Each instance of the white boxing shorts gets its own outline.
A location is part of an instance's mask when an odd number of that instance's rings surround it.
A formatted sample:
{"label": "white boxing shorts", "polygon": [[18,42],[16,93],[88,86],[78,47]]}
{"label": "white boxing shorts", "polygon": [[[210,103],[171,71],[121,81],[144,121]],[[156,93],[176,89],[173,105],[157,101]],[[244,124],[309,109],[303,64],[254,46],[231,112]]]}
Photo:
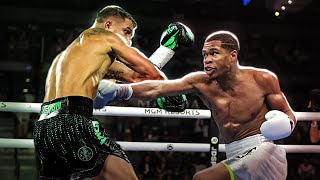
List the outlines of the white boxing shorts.
{"label": "white boxing shorts", "polygon": [[225,145],[226,151],[226,155],[227,159],[222,161],[222,162],[227,168],[229,172],[231,179],[232,180],[285,180],[287,175],[287,162],[285,149],[275,144],[271,141],[269,141],[260,134],[248,137],[241,140],[230,143]]}

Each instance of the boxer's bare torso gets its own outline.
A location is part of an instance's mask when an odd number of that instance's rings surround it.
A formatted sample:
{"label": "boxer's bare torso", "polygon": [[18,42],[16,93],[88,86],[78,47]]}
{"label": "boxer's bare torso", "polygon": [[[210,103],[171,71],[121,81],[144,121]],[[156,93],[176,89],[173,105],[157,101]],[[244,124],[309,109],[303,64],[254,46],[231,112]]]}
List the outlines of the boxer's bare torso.
{"label": "boxer's bare torso", "polygon": [[105,73],[112,63],[115,57],[110,45],[108,44],[108,40],[100,40],[107,37],[110,32],[100,29],[87,29],[77,38],[62,52],[55,58],[49,70],[46,82],[46,92],[44,101],[49,101],[59,97],[70,96],[74,96],[74,95],[87,97],[92,99],[95,97],[97,88],[100,80],[102,79]]}
{"label": "boxer's bare torso", "polygon": [[[131,40],[133,25],[128,19],[122,26],[123,31],[115,33],[101,28],[91,28],[84,31],[62,52],[55,58],[49,70],[46,81],[44,102],[46,102],[58,98],[68,96],[83,96],[92,99],[95,97],[99,82],[105,76],[108,71],[120,80],[124,79],[128,81],[140,81],[146,79],[163,79],[158,70],[150,63],[146,57],[137,50],[124,43],[125,41],[124,36]],[[115,59],[121,60],[116,62]]]}
{"label": "boxer's bare torso", "polygon": [[[211,115],[217,124],[220,132],[223,138],[226,143],[242,139],[246,137],[260,133],[260,126],[265,121],[264,116],[269,110],[266,103],[266,97],[271,94],[264,87],[264,82],[261,76],[267,72],[262,72],[252,69],[242,69],[238,74],[236,79],[232,82],[228,82],[228,81],[221,83],[215,80],[209,80],[208,76],[204,73],[200,73],[195,76],[197,80],[193,84],[202,100],[211,111]],[[281,94],[275,95],[276,96],[282,96]]]}

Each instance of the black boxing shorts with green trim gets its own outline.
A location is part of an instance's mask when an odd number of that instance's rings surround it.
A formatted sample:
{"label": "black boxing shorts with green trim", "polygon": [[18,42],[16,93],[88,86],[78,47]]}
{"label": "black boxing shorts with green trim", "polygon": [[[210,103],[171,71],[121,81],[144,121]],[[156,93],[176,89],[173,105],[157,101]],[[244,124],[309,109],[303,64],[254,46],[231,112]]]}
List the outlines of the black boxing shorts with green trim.
{"label": "black boxing shorts with green trim", "polygon": [[86,177],[92,177],[97,176],[100,172],[108,155],[115,155],[125,160],[130,163],[126,155],[121,148],[120,145],[115,142],[97,120],[93,118],[93,101],[89,98],[77,96],[69,96],[67,97],[59,98],[52,101],[43,103],[41,107],[41,114],[39,120],[35,123],[34,138],[35,149],[38,163],[39,179],[82,179]]}

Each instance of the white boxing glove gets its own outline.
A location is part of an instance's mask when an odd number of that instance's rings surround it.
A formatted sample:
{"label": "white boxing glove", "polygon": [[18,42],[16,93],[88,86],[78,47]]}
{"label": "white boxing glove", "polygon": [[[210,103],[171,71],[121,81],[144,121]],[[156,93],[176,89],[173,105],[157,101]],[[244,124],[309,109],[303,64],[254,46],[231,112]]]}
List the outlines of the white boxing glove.
{"label": "white boxing glove", "polygon": [[133,91],[131,87],[131,86],[124,84],[117,84],[108,80],[101,80],[99,84],[96,96],[93,101],[93,107],[96,109],[100,109],[102,108],[109,103],[113,101],[120,100],[129,100],[132,95]]}
{"label": "white boxing glove", "polygon": [[261,125],[260,130],[263,136],[269,140],[276,140],[288,137],[292,132],[294,128],[294,121],[285,113],[281,111],[277,110],[271,110],[265,114],[265,117],[266,121]]}

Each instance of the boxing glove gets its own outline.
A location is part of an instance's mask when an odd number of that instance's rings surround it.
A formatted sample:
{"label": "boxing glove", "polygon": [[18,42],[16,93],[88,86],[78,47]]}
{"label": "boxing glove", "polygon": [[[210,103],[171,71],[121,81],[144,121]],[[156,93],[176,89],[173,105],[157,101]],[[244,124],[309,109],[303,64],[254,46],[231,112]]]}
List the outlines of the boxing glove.
{"label": "boxing glove", "polygon": [[106,80],[101,80],[99,84],[96,96],[93,101],[93,107],[96,109],[100,109],[102,108],[109,103],[110,103],[117,100],[129,100],[132,95],[133,91],[131,87],[131,86],[124,84],[117,84],[113,82]]}
{"label": "boxing glove", "polygon": [[265,114],[265,117],[266,121],[261,125],[260,130],[262,135],[269,140],[276,140],[288,137],[292,132],[294,128],[294,121],[285,113],[281,111],[277,110],[271,110]]}
{"label": "boxing glove", "polygon": [[178,49],[176,48],[183,47],[189,47],[193,44],[194,40],[194,36],[190,28],[180,22],[174,22],[176,23],[171,23],[168,27],[168,29],[163,32],[161,37],[160,44],[165,47],[166,47],[174,51]]}
{"label": "boxing glove", "polygon": [[187,107],[187,102],[186,95],[182,94],[184,95],[172,96],[161,97],[157,99],[157,103],[158,107],[167,111],[176,112],[180,112],[184,111]]}
{"label": "boxing glove", "polygon": [[180,47],[190,47],[194,42],[194,36],[190,28],[179,22],[174,22],[176,23],[171,23],[168,27],[162,34],[160,40],[160,47],[150,56],[149,60],[156,66],[160,69],[172,58],[175,53],[176,50]]}
{"label": "boxing glove", "polygon": [[177,46],[176,49],[180,47],[191,47],[194,43],[194,35],[189,27],[188,27],[180,22],[177,22],[176,24],[179,28],[180,29],[179,33]]}

